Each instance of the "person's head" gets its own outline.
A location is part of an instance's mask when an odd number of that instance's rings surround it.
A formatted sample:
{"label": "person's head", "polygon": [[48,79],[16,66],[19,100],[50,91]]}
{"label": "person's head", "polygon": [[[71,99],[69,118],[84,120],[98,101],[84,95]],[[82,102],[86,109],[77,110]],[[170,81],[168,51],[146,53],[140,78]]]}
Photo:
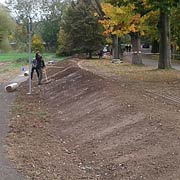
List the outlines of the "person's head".
{"label": "person's head", "polygon": [[38,58],[39,54],[40,53],[36,52],[35,57]]}
{"label": "person's head", "polygon": [[39,51],[37,51],[35,56],[37,60],[38,59],[41,57],[42,57]]}

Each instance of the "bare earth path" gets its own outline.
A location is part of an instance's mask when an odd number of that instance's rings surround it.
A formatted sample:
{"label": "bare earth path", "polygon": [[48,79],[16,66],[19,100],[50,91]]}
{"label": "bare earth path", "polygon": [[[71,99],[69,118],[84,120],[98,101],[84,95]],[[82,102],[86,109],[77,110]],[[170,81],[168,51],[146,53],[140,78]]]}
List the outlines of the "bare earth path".
{"label": "bare earth path", "polygon": [[[17,72],[10,72],[6,74],[1,74],[0,79],[0,180],[25,180],[25,178],[18,172],[17,171],[9,160],[7,153],[6,144],[6,137],[9,130],[8,123],[9,125],[10,112],[11,106],[15,98],[16,93],[9,93],[5,92],[4,88],[10,81],[11,83],[10,78],[15,77],[17,74]],[[16,82],[18,82],[22,81],[22,78],[19,78],[14,81]],[[3,64],[1,64],[1,69],[3,69]]]}
{"label": "bare earth path", "polygon": [[71,59],[71,60],[59,62],[55,67],[48,67],[47,72],[50,83],[44,81],[42,86],[38,87],[34,79],[33,84],[32,95],[27,96],[27,83],[23,83],[17,93],[17,98],[14,105],[13,116],[10,122],[10,130],[8,134],[8,150],[9,156],[15,163],[17,168],[33,180],[180,180],[180,90],[180,75],[179,71],[158,71],[148,67],[129,66],[127,63],[115,65],[107,61],[94,61]]}
{"label": "bare earth path", "polygon": [[0,87],[0,179],[3,180],[25,180],[21,176],[12,166],[7,158],[7,153],[5,147],[5,138],[7,134],[8,130],[8,124],[9,112],[11,104],[13,101],[15,97],[15,95],[14,93],[10,94],[5,93],[4,90],[4,85],[6,84],[1,84]]}

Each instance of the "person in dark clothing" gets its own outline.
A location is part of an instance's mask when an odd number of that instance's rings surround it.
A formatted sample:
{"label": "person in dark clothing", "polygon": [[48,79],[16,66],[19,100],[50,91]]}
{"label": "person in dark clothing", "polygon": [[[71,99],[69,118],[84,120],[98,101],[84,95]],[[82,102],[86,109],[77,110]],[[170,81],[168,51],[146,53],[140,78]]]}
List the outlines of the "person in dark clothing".
{"label": "person in dark clothing", "polygon": [[31,78],[32,80],[33,76],[34,69],[36,70],[38,78],[38,85],[41,85],[42,78],[43,68],[45,68],[45,63],[40,53],[38,51],[35,56],[34,62],[34,66],[33,68],[33,63],[32,65]]}
{"label": "person in dark clothing", "polygon": [[31,81],[33,78],[34,69],[36,71],[38,78],[39,76],[39,74],[37,68],[37,61],[35,57],[32,61],[31,75]]}
{"label": "person in dark clothing", "polygon": [[103,50],[100,50],[100,51],[98,54],[100,60],[103,56]]}
{"label": "person in dark clothing", "polygon": [[45,67],[45,63],[41,55],[39,54],[38,53],[37,60],[37,66],[36,66],[38,73],[39,77],[38,75],[38,85],[41,85],[42,78],[43,70]]}

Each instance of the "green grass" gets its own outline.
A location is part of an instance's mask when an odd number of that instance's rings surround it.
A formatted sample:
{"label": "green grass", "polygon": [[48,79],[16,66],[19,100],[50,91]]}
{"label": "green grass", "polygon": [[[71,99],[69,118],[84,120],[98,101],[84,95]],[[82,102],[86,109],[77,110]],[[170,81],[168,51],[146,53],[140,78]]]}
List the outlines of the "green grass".
{"label": "green grass", "polygon": [[[12,52],[14,53],[4,53],[0,54],[0,62],[20,62],[24,60],[26,60],[28,63],[29,55],[28,53],[18,53]],[[49,59],[53,58],[54,59],[63,59],[63,57],[58,57],[53,53],[43,53],[43,56],[46,60],[46,58]],[[31,58],[34,58],[35,55],[32,52],[31,54]]]}
{"label": "green grass", "polygon": [[19,68],[22,66],[27,65],[28,61],[28,53],[17,53],[11,52],[13,53],[4,53],[0,54],[0,62],[2,62],[7,63],[4,68],[4,70],[11,70]]}
{"label": "green grass", "polygon": [[0,62],[14,62],[19,60],[17,59],[28,59],[28,53],[4,53],[0,54]]}
{"label": "green grass", "polygon": [[[5,77],[7,77],[11,74],[16,73],[20,73],[21,70],[22,72],[22,67],[26,68],[27,71],[29,68],[29,54],[27,53],[18,53],[12,52],[10,53],[0,53],[0,73],[1,79],[5,79]],[[63,57],[56,57],[56,54],[54,53],[44,53],[42,55],[45,61],[47,62],[51,60],[59,61],[63,59]],[[35,54],[33,53],[31,53],[31,59],[35,57]]]}
{"label": "green grass", "polygon": [[[0,54],[0,62],[7,62],[8,64],[6,66],[6,70],[10,69],[14,69],[19,68],[22,66],[24,66],[28,65],[29,59],[29,54],[27,53],[20,53],[13,52],[9,53],[4,53]],[[48,61],[53,59],[54,60],[61,60],[64,58],[62,57],[55,57],[57,56],[53,53],[46,53],[42,54],[44,59],[46,60],[44,61]],[[31,53],[31,59],[35,57],[35,54],[33,53]]]}

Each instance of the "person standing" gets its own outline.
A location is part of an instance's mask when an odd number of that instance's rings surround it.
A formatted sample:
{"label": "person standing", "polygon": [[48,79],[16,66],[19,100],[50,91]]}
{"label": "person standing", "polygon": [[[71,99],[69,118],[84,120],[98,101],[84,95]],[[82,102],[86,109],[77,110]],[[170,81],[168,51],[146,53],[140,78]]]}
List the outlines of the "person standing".
{"label": "person standing", "polygon": [[103,50],[100,50],[98,54],[100,60],[103,56]]}
{"label": "person standing", "polygon": [[43,59],[41,54],[40,53],[36,53],[37,66],[36,67],[38,74],[37,72],[38,78],[38,85],[41,85],[42,78],[43,70],[45,67],[45,63]]}
{"label": "person standing", "polygon": [[37,74],[38,80],[38,85],[41,85],[42,77],[42,72],[44,67],[45,69],[45,63],[43,59],[42,58],[41,54],[38,52],[35,54],[35,57],[32,62],[31,77],[31,81],[33,78],[33,74],[35,69]]}
{"label": "person standing", "polygon": [[34,69],[36,71],[38,78],[39,76],[39,74],[37,68],[37,59],[35,58],[33,58],[32,62],[31,75],[31,81],[33,79]]}

